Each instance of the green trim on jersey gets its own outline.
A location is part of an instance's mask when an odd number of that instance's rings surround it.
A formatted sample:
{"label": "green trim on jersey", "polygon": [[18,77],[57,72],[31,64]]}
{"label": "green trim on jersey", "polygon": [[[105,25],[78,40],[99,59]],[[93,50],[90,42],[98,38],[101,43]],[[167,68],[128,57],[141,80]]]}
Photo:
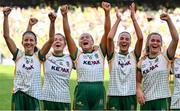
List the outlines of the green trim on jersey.
{"label": "green trim on jersey", "polygon": [[114,53],[114,52],[110,54],[109,57],[107,55],[107,60],[109,61],[113,59]]}
{"label": "green trim on jersey", "polygon": [[17,57],[17,55],[19,51],[18,47],[16,51],[13,55],[13,59],[11,59],[15,61]]}
{"label": "green trim on jersey", "polygon": [[44,109],[42,110],[67,110],[65,111],[70,110],[70,103],[54,102],[50,101],[43,101]]}
{"label": "green trim on jersey", "polygon": [[136,110],[137,106],[137,104],[136,95],[132,95],[130,96],[108,96],[108,100],[107,105],[108,110]]}
{"label": "green trim on jersey", "polygon": [[[15,61],[17,59],[17,55],[18,55],[19,50],[18,47],[16,51],[13,55],[13,59],[11,59]],[[45,56],[41,55],[39,50],[38,52],[38,56],[39,60],[44,61],[45,61]],[[24,56],[34,56],[32,55],[24,54],[26,55]]]}
{"label": "green trim on jersey", "polygon": [[158,99],[144,102],[146,103],[142,105],[141,106],[141,110],[165,110],[163,111],[171,109],[170,108],[170,98],[164,98],[162,99]]}
{"label": "green trim on jersey", "polygon": [[46,59],[45,55],[41,55],[39,50],[38,52],[38,56],[39,60],[43,61],[47,60]]}
{"label": "green trim on jersey", "polygon": [[139,60],[140,56],[138,57],[134,49],[133,53],[135,57],[137,63]]}
{"label": "green trim on jersey", "polygon": [[[101,45],[100,43],[100,48],[102,53],[104,57],[106,56],[106,52],[104,52],[104,50]],[[106,49],[105,48],[105,50],[106,50]]]}
{"label": "green trim on jersey", "polygon": [[40,104],[39,100],[28,95],[21,91],[16,92],[14,95],[13,93],[12,100],[12,104],[11,106],[12,110],[40,110]]}
{"label": "green trim on jersey", "polygon": [[71,59],[74,61],[76,60],[78,52],[78,48],[76,46],[76,51],[74,55],[72,55],[70,54]]}
{"label": "green trim on jersey", "polygon": [[33,56],[33,53],[32,55],[30,54],[25,54],[25,56]]}
{"label": "green trim on jersey", "polygon": [[[136,62],[140,61],[139,60],[139,56],[138,58],[137,55],[134,50],[132,53],[135,58]],[[108,56],[107,59],[109,61],[111,61],[113,59],[115,52],[111,53],[113,54],[110,54],[109,58]],[[119,54],[124,55],[125,55],[125,56],[129,54],[129,52],[126,54],[125,54],[118,52]]]}
{"label": "green trim on jersey", "polygon": [[55,57],[62,57],[66,54],[58,55],[57,55],[53,53],[51,54]]}
{"label": "green trim on jersey", "polygon": [[175,58],[171,58],[169,55],[168,50],[166,51],[167,55],[167,56],[169,60],[173,60]]}
{"label": "green trim on jersey", "polygon": [[127,53],[118,52],[118,54],[126,56],[130,53],[129,52]]}
{"label": "green trim on jersey", "polygon": [[75,96],[74,100],[74,104],[73,109],[76,110],[104,110],[106,103],[105,105],[106,100],[105,99],[106,95],[105,90],[103,83],[104,82],[79,82],[75,89],[74,98]]}
{"label": "green trim on jersey", "polygon": [[82,52],[85,54],[90,54],[94,52],[94,50],[90,51],[92,52]]}

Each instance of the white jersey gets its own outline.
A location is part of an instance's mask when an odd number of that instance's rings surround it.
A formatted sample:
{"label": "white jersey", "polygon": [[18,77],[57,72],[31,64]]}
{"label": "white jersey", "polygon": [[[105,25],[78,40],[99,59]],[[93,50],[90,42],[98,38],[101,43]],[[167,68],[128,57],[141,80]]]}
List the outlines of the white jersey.
{"label": "white jersey", "polygon": [[174,79],[175,77],[174,82],[174,92],[171,99],[171,109],[180,109],[180,58],[176,58],[174,61],[173,66],[173,70],[172,68],[174,75]]}
{"label": "white jersey", "polygon": [[100,48],[97,49],[99,50],[94,51],[91,53],[82,53],[82,52],[78,50],[78,51],[75,61],[76,68],[78,76],[78,82],[96,82],[103,81],[104,79],[104,57],[102,53]]}
{"label": "white jersey", "polygon": [[43,95],[43,100],[51,101],[56,102],[70,103],[71,101],[70,97],[69,84],[70,76],[72,68],[72,61],[69,55],[58,56],[50,55],[47,59],[44,64],[44,78]]}
{"label": "white jersey", "polygon": [[141,71],[143,78],[143,90],[145,97],[145,101],[149,101],[163,98],[167,98],[170,97],[169,81],[168,79],[170,71],[170,62],[167,56],[167,54],[159,54],[156,58],[150,59],[149,57],[145,57],[140,60],[138,64],[138,67]]}
{"label": "white jersey", "polygon": [[124,96],[135,95],[136,93],[136,61],[135,57],[134,52],[132,52],[126,55],[121,55],[123,54],[117,53],[115,52],[112,59],[109,61],[110,75],[109,92],[108,96]]}
{"label": "white jersey", "polygon": [[40,72],[41,67],[40,62],[36,53],[31,56],[25,55],[26,54],[18,49],[17,51],[17,55],[13,55],[17,57],[14,58],[16,66],[15,65],[15,70],[14,87],[14,91],[12,92],[16,93],[17,91],[21,91],[37,99],[41,100],[42,98],[42,88]]}

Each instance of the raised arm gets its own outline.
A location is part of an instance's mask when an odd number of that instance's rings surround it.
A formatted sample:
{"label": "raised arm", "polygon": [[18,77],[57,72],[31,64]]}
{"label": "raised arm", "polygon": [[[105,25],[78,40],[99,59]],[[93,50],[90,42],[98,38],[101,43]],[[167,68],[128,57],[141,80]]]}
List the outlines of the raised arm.
{"label": "raised arm", "polygon": [[104,31],[104,33],[101,40],[101,43],[100,43],[103,53],[106,54],[107,46],[107,37],[110,30],[111,26],[110,16],[111,4],[106,2],[102,2],[102,8],[104,9],[105,15]]}
{"label": "raised arm", "polygon": [[129,8],[131,13],[131,17],[135,30],[137,36],[137,40],[135,46],[135,54],[138,59],[141,55],[141,53],[143,42],[143,35],[141,30],[138,24],[135,13],[135,5],[136,4],[132,3]]}
{"label": "raised arm", "polygon": [[10,38],[9,29],[8,15],[10,14],[11,10],[11,8],[10,7],[7,7],[3,8],[4,19],[3,26],[3,35],[7,45],[12,55],[14,55],[17,49],[16,45],[12,39]]}
{"label": "raised arm", "polygon": [[119,12],[117,10],[116,12],[116,16],[117,18],[115,22],[108,35],[107,40],[107,56],[108,58],[113,54],[114,50],[114,41],[113,40],[117,30],[119,24],[121,20],[121,17]]}
{"label": "raised arm", "polygon": [[55,30],[55,26],[56,14],[52,12],[48,14],[50,21],[49,33],[49,37],[48,41],[44,44],[40,51],[40,54],[44,56],[47,54],[50,49],[53,42],[54,42]]}
{"label": "raised arm", "polygon": [[142,105],[143,104],[145,103],[145,97],[143,92],[141,88],[142,76],[141,71],[138,70],[137,72],[136,79],[136,94],[138,103]]}
{"label": "raised arm", "polygon": [[32,27],[38,22],[38,19],[34,18],[31,17],[29,20],[27,30],[25,31],[32,31]]}
{"label": "raised arm", "polygon": [[70,25],[69,27],[68,17],[67,12],[68,14],[68,6],[67,5],[63,5],[61,8],[61,12],[63,19],[63,28],[67,43],[69,51],[70,54],[73,59],[75,58],[75,54],[76,54],[77,47],[72,37],[71,36]]}
{"label": "raised arm", "polygon": [[172,60],[174,58],[176,50],[178,44],[179,38],[177,31],[170,17],[167,13],[163,13],[163,15],[162,13],[160,17],[161,19],[162,20],[163,20],[167,22],[170,32],[172,39],[169,46],[168,45],[167,53],[168,51],[168,55]]}

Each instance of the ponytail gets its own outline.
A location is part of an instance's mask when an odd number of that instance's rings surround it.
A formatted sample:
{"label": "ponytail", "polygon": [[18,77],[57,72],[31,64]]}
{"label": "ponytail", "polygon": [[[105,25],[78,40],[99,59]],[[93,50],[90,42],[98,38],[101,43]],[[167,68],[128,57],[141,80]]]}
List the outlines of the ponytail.
{"label": "ponytail", "polygon": [[39,50],[36,45],[34,48],[34,53],[35,53]]}

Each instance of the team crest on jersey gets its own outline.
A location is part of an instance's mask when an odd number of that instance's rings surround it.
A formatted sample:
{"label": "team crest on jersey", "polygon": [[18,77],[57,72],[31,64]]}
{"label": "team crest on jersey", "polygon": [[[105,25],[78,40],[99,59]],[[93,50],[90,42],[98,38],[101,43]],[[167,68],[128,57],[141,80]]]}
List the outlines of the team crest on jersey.
{"label": "team crest on jersey", "polygon": [[159,60],[159,58],[156,58],[155,62],[156,64]]}
{"label": "team crest on jersey", "polygon": [[89,59],[92,59],[92,55],[87,55]]}
{"label": "team crest on jersey", "polygon": [[149,64],[152,65],[154,64],[152,63],[157,63],[159,60],[159,58],[155,58],[157,59],[151,61],[150,59]]}
{"label": "team crest on jersey", "polygon": [[143,68],[147,67],[146,66],[146,64],[144,64],[140,67]]}
{"label": "team crest on jersey", "polygon": [[83,55],[83,58],[86,59],[88,58],[87,55]]}
{"label": "team crest on jersey", "polygon": [[130,59],[130,55],[129,54],[127,58]]}
{"label": "team crest on jersey", "polygon": [[29,70],[34,69],[33,63],[33,59],[31,58],[26,58],[25,56],[25,62],[22,66],[22,68],[27,69],[25,70]]}
{"label": "team crest on jersey", "polygon": [[70,64],[68,61],[67,62],[66,60],[66,64],[69,68]]}
{"label": "team crest on jersey", "polygon": [[63,64],[62,60],[61,62],[60,60],[59,65],[61,65],[62,67]]}
{"label": "team crest on jersey", "polygon": [[26,64],[33,63],[33,59],[31,58],[25,58],[26,62]]}
{"label": "team crest on jersey", "polygon": [[98,58],[98,54],[95,54],[95,58]]}

